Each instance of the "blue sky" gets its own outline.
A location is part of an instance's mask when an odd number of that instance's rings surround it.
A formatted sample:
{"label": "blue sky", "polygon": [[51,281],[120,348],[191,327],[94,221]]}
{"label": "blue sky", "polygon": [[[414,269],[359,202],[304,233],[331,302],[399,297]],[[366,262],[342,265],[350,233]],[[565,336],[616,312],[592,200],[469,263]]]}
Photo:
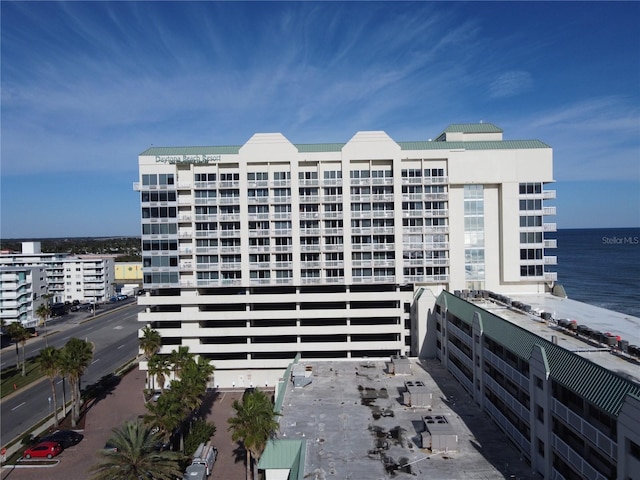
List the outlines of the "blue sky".
{"label": "blue sky", "polygon": [[256,132],[281,132],[294,143],[345,142],[360,130],[384,130],[397,141],[424,140],[437,136],[449,123],[492,122],[504,130],[505,139],[540,139],[554,148],[557,227],[640,227],[640,3],[636,2],[318,2],[1,2],[1,199],[0,238],[139,235],[139,199],[131,184],[137,180],[137,155],[150,146],[243,144]]}

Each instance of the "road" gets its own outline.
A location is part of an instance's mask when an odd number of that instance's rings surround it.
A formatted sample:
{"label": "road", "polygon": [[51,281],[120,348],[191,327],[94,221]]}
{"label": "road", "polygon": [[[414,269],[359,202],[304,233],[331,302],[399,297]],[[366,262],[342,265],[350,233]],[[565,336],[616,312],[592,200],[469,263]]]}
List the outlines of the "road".
{"label": "road", "polygon": [[[138,352],[138,343],[137,332],[140,327],[137,321],[137,313],[143,309],[133,302],[123,308],[99,314],[96,318],[84,323],[74,324],[67,322],[63,325],[49,325],[49,331],[56,331],[47,337],[48,345],[60,348],[72,337],[84,339],[94,344],[93,360],[82,379],[83,386],[96,382],[105,375],[112,373],[126,361],[135,357]],[[32,385],[4,400],[0,403],[1,415],[0,437],[3,445],[25,432],[53,411],[53,404],[48,401],[52,394],[49,381],[45,379]],[[42,337],[29,342],[26,348],[26,357],[33,356],[46,344]],[[58,405],[63,403],[62,380],[58,379],[56,385]],[[13,356],[15,365],[15,348],[3,348],[2,357]],[[68,384],[66,388],[67,400],[69,399],[69,389]]]}

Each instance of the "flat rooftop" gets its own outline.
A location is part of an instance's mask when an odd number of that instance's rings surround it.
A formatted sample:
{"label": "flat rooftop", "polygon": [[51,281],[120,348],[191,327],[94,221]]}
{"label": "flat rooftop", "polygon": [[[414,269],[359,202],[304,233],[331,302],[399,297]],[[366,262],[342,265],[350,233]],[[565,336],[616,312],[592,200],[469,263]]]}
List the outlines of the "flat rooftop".
{"label": "flat rooftop", "polygon": [[621,374],[640,384],[640,362],[628,356],[580,338],[557,326],[556,322],[543,320],[540,316],[540,312],[550,312],[554,319],[564,319],[575,320],[578,325],[585,325],[595,330],[610,333],[628,341],[632,345],[640,345],[640,319],[632,316],[549,294],[529,294],[525,295],[509,295],[510,298],[531,306],[531,313],[526,313],[487,298],[467,300],[490,312],[523,328],[549,341],[556,337],[558,345],[610,370]]}
{"label": "flat rooftop", "polygon": [[[496,425],[479,408],[453,377],[435,360],[419,361],[411,358],[411,375],[395,375],[389,372],[389,360],[299,361],[310,374],[311,383],[296,389],[288,378],[280,421],[280,438],[306,440],[305,478],[323,479],[380,480],[389,478],[470,479],[501,479],[506,478],[539,479]],[[422,446],[421,434],[425,429],[425,416],[444,416],[457,438],[457,450],[433,451]],[[406,381],[423,383],[431,394],[428,406],[408,406],[403,404]]]}

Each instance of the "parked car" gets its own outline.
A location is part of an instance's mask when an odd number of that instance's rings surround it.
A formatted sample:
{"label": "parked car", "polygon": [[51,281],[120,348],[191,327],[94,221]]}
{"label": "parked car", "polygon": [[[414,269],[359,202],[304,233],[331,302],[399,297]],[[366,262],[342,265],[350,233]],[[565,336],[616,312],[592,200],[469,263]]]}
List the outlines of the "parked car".
{"label": "parked car", "polygon": [[79,433],[72,430],[59,430],[40,439],[41,442],[56,442],[60,443],[62,447],[66,449],[79,443],[83,439],[83,435]]}
{"label": "parked car", "polygon": [[114,444],[109,441],[107,441],[102,449],[108,452],[117,452],[118,450],[118,449]]}
{"label": "parked car", "polygon": [[23,455],[25,459],[29,459],[33,457],[37,457],[40,458],[45,457],[50,459],[56,456],[61,453],[63,449],[59,442],[42,442],[34,446],[26,449]]}

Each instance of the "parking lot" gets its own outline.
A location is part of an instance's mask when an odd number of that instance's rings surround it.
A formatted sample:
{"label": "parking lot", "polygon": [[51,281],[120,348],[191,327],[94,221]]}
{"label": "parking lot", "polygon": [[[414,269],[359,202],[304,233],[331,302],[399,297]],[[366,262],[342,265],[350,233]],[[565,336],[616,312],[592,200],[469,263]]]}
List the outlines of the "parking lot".
{"label": "parking lot", "polygon": [[[53,466],[41,466],[22,468],[3,468],[1,479],[21,480],[63,479],[68,480],[88,480],[91,475],[90,468],[99,461],[98,451],[103,447],[113,428],[120,427],[125,421],[134,420],[140,415],[146,413],[143,396],[145,373],[135,368],[123,378],[113,391],[104,398],[98,401],[88,410],[83,434],[84,438],[79,444],[69,448],[56,457],[58,463]],[[223,478],[232,480],[245,478],[244,451],[239,451],[237,444],[231,441],[231,434],[227,430],[227,418],[233,414],[232,404],[233,400],[242,398],[242,391],[220,391],[214,393],[212,399],[213,404],[206,418],[217,426],[213,441],[218,450],[218,457],[213,469],[212,478]]]}

